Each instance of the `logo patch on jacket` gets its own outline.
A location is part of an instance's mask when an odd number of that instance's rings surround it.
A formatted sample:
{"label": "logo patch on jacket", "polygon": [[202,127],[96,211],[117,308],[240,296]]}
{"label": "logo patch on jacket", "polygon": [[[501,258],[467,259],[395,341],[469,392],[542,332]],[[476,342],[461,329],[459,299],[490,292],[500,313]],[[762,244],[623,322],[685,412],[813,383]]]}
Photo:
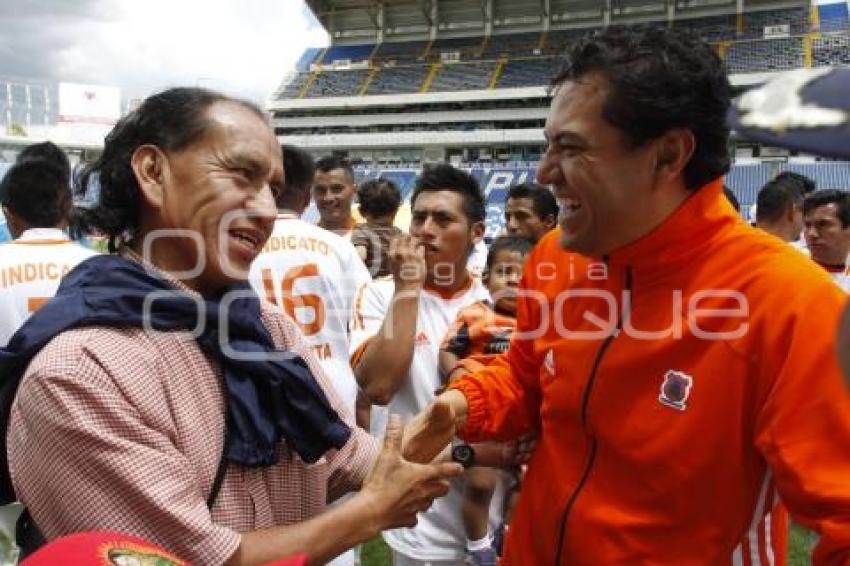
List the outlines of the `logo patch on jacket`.
{"label": "logo patch on jacket", "polygon": [[673,370],[668,370],[664,376],[664,380],[661,386],[658,399],[661,404],[678,410],[683,411],[687,408],[686,404],[694,380],[691,376],[679,371]]}

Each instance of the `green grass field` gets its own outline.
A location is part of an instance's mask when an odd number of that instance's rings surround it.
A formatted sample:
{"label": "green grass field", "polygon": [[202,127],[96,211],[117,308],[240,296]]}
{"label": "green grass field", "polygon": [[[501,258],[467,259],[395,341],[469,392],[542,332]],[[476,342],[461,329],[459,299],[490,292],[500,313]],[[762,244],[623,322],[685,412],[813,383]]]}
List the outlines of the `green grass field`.
{"label": "green grass field", "polygon": [[[788,566],[809,566],[811,562],[810,557],[811,549],[814,544],[815,538],[812,533],[796,525],[792,525],[789,542]],[[391,557],[389,549],[379,536],[363,546],[361,553],[361,566],[391,566]]]}

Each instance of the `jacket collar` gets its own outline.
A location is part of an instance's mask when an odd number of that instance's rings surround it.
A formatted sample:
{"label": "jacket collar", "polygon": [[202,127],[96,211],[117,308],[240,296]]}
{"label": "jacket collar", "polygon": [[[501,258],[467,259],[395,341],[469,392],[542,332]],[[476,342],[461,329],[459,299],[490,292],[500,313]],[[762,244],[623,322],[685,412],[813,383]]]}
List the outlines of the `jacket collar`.
{"label": "jacket collar", "polygon": [[629,266],[636,269],[655,268],[680,264],[688,258],[692,257],[711,241],[716,234],[733,226],[741,220],[723,193],[722,179],[717,179],[695,191],[685,200],[683,204],[658,226],[637,240],[614,251],[607,258],[610,266]]}

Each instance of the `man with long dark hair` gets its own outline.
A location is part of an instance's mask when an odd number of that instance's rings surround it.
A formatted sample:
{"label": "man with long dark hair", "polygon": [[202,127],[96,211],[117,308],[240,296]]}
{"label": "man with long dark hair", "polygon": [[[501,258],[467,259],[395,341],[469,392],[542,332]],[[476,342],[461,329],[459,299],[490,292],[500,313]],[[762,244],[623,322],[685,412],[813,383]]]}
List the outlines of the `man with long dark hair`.
{"label": "man with long dark hair", "polygon": [[[34,544],[39,531],[48,541],[76,531],[109,530],[141,536],[196,564],[261,564],[292,554],[306,554],[312,562],[321,563],[388,528],[414,523],[415,514],[448,489],[440,479],[459,471],[452,465],[413,465],[400,457],[401,430],[397,420],[388,427],[383,453],[368,434],[352,426],[352,418],[291,319],[259,299],[247,284],[248,269],[270,235],[277,212],[274,196],[285,187],[281,151],[265,116],[255,105],[199,88],[174,88],[155,95],[119,122],[106,139],[103,154],[84,175],[83,181],[97,174],[101,188],[100,204],[84,214],[82,225],[105,235],[115,255],[92,257],[67,276],[56,297],[38,311],[0,354],[0,374],[5,375],[3,400],[22,374],[8,424],[8,463],[12,485],[0,482],[5,497],[12,489],[29,510],[24,539]],[[362,491],[341,505],[326,510],[326,502],[362,485]]]}

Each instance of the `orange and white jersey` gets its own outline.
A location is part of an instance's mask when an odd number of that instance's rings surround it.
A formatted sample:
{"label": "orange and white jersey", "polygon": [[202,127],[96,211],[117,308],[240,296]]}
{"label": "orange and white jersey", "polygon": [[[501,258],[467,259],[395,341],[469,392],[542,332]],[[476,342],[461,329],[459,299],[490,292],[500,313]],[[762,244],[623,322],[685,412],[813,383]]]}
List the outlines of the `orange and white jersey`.
{"label": "orange and white jersey", "polygon": [[[435,398],[435,390],[442,385],[438,368],[439,350],[444,337],[461,309],[490,296],[478,278],[470,277],[470,285],[450,298],[427,288],[419,294],[417,323],[413,356],[408,376],[387,407],[389,413],[402,415],[402,421],[407,421],[426,407]],[[449,493],[445,496],[435,500],[430,508],[417,516],[417,527],[385,531],[382,536],[393,550],[419,561],[450,561],[461,564],[465,556],[465,534],[461,517],[462,481],[452,481]],[[352,359],[356,360],[362,354],[369,339],[379,332],[393,299],[394,283],[390,277],[376,280],[362,288],[356,300],[351,339]],[[505,482],[500,482],[491,501],[490,510],[490,528],[494,530],[500,520]],[[373,422],[373,435],[385,425]],[[372,416],[374,422],[377,413],[373,409]],[[379,418],[387,418],[378,411]]]}
{"label": "orange and white jersey", "polygon": [[0,346],[5,346],[11,337],[33,312],[45,302],[54,296],[62,277],[82,261],[97,254],[70,240],[61,230],[40,228],[25,231],[18,239],[0,244]]}
{"label": "orange and white jersey", "polygon": [[332,378],[335,387],[353,414],[358,388],[349,363],[349,324],[354,298],[359,287],[371,280],[370,274],[351,243],[328,231],[289,215],[281,215],[276,222],[272,235],[251,267],[250,280],[252,286],[261,297],[281,307],[298,325],[325,370]]}

